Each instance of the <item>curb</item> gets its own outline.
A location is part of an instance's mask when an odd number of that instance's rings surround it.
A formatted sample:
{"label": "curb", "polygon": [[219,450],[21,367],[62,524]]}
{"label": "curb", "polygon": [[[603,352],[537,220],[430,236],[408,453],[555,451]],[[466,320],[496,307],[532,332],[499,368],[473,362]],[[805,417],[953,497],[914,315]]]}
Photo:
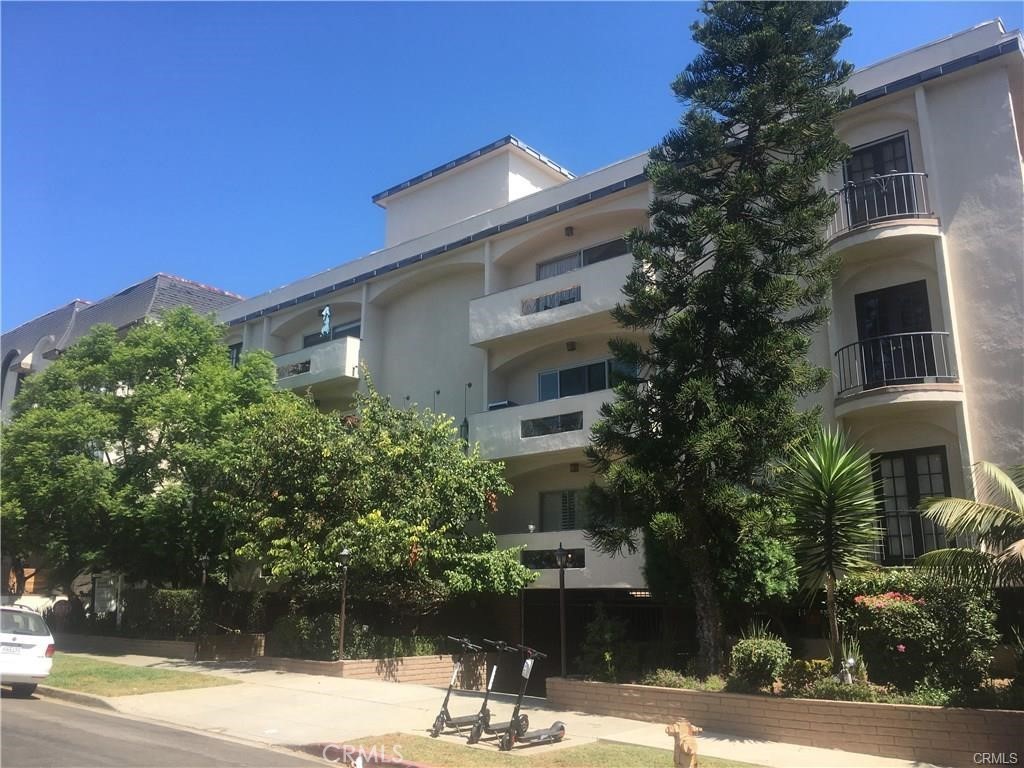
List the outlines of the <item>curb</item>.
{"label": "curb", "polygon": [[38,685],[35,693],[45,698],[57,699],[95,708],[111,711],[118,711],[112,704],[105,699],[95,695],[72,691],[48,686]]}

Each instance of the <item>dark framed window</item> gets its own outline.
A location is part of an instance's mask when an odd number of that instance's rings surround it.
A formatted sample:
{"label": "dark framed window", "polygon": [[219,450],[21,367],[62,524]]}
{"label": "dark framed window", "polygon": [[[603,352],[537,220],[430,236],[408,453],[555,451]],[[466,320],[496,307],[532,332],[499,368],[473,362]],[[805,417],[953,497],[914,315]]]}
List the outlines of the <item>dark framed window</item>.
{"label": "dark framed window", "polygon": [[310,334],[303,337],[303,348],[308,347],[345,337],[360,338],[361,332],[361,325],[359,321],[335,326],[332,330],[330,337],[325,336],[319,333]]}
{"label": "dark framed window", "polygon": [[536,269],[536,281],[559,275],[606,260],[630,253],[628,242],[623,238],[616,239],[557,257],[537,264]]}
{"label": "dark framed window", "polygon": [[848,189],[845,200],[851,226],[855,226],[884,218],[905,216],[917,213],[917,186],[906,176],[892,176],[892,174],[907,174],[913,171],[911,160],[908,134],[904,132],[853,149],[844,167],[844,174]]}
{"label": "dark framed window", "polygon": [[922,280],[855,295],[854,300],[858,332],[860,365],[863,371],[864,388],[873,388],[893,383],[914,383],[937,374],[935,349],[932,337],[923,335],[932,331],[926,281]]}
{"label": "dark framed window", "polygon": [[930,497],[951,495],[946,449],[943,445],[925,448],[876,454],[872,456],[874,478],[879,487],[877,492],[879,517],[883,532],[883,562],[888,565],[897,565],[911,562],[923,553],[947,546],[945,531],[939,526],[922,518],[917,510],[923,500]]}
{"label": "dark framed window", "polygon": [[578,490],[541,491],[539,512],[540,530],[544,532],[566,530],[577,530],[586,528],[589,523],[589,518],[583,499],[583,492]]}
{"label": "dark framed window", "polygon": [[239,364],[242,352],[243,344],[240,342],[228,346],[229,360],[232,367],[237,367]]}
{"label": "dark framed window", "polygon": [[[535,550],[525,549],[521,551],[521,564],[533,570],[558,570],[556,549]],[[567,549],[567,569],[580,568],[585,568],[585,549],[581,548]]]}
{"label": "dark framed window", "polygon": [[625,380],[636,376],[632,367],[614,359],[609,359],[568,368],[539,372],[538,377],[538,400],[543,401],[608,389]]}

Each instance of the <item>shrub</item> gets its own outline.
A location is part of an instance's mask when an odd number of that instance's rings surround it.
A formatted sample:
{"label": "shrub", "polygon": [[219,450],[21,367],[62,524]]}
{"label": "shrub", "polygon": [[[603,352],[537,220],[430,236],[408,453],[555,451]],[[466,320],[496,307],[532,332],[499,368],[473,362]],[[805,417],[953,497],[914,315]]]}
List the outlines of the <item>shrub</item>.
{"label": "shrub", "polygon": [[998,635],[995,626],[994,602],[991,590],[983,586],[953,585],[914,569],[888,569],[863,575],[852,575],[840,580],[837,591],[839,616],[845,631],[859,637],[865,659],[875,682],[888,683],[903,691],[911,691],[926,678],[941,689],[964,691],[974,689],[987,677]]}
{"label": "shrub", "polygon": [[338,660],[338,616],[334,614],[323,614],[313,617],[309,617],[296,613],[289,613],[276,621],[267,636],[266,642],[269,655],[325,661]]}
{"label": "shrub", "polygon": [[875,702],[883,700],[885,696],[885,691],[877,686],[857,681],[851,684],[844,683],[831,676],[814,681],[795,695],[799,698],[807,698],[831,700],[865,702]]}
{"label": "shrub", "polygon": [[636,671],[638,657],[636,647],[627,642],[627,627],[625,622],[607,615],[602,606],[598,604],[594,619],[587,625],[585,638],[579,663],[580,671],[589,678],[607,682],[617,682],[626,679]]}
{"label": "shrub", "polygon": [[731,670],[729,680],[729,688],[735,690],[758,690],[772,686],[790,660],[790,649],[781,638],[760,628],[756,628],[750,636],[745,636],[733,647],[730,659]]}
{"label": "shrub", "polygon": [[830,661],[821,659],[811,660],[796,659],[789,662],[783,670],[780,677],[782,684],[783,692],[788,695],[795,695],[807,688],[813,683],[827,678],[831,675],[832,665]]}
{"label": "shrub", "polygon": [[687,675],[675,670],[662,668],[649,673],[641,679],[640,684],[645,685],[672,688],[707,691],[723,691],[727,683],[723,678],[717,675],[712,675],[702,679],[691,675]]}
{"label": "shrub", "polygon": [[121,631],[124,635],[154,639],[180,640],[193,638],[198,634],[201,624],[201,598],[199,590],[189,589],[147,589],[128,591],[125,596]]}

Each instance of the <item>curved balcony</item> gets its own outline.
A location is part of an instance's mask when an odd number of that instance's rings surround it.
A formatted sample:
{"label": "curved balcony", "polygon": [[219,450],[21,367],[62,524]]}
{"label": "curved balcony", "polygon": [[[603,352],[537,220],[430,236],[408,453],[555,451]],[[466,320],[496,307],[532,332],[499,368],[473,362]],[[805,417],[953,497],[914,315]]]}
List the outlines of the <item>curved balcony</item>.
{"label": "curved balcony", "polygon": [[[927,239],[938,237],[940,233],[939,222],[932,210],[927,188],[927,174],[915,172],[902,173],[893,172],[858,182],[849,182],[840,189],[833,192],[837,205],[836,213],[826,227],[826,238],[831,242],[834,250],[856,249],[877,241],[888,241],[890,246],[894,245],[893,237]],[[901,245],[907,245],[906,240],[900,240]]]}
{"label": "curved balcony", "polygon": [[275,357],[274,362],[278,372],[277,387],[300,392],[311,388],[317,398],[329,398],[336,394],[350,394],[359,381],[359,357],[360,339],[352,337],[343,337]]}
{"label": "curved balcony", "polygon": [[842,398],[870,390],[897,385],[941,383],[957,383],[958,377],[949,347],[949,332],[923,332],[892,334],[861,340],[845,346],[836,351],[837,397]]}

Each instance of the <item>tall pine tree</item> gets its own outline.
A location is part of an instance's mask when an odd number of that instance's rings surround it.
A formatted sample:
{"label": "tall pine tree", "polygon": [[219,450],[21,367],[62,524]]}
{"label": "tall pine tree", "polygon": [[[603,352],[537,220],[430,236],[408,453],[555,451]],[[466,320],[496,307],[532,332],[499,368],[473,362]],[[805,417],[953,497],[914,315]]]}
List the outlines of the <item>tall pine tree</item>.
{"label": "tall pine tree", "polygon": [[595,493],[592,538],[605,551],[632,549],[641,530],[688,573],[695,606],[699,670],[717,671],[722,657],[722,613],[718,574],[744,520],[756,504],[756,480],[818,416],[796,410],[797,398],[821,389],[829,373],[808,363],[809,338],[827,316],[826,298],[836,266],[822,233],[835,204],[816,183],[821,175],[841,162],[849,151],[834,132],[833,119],[853,98],[842,86],[852,68],[834,57],[850,29],[838,21],[843,2],[707,2],[692,32],[702,51],[671,86],[687,109],[680,122],[651,152],[647,172],[657,194],[650,206],[651,228],[630,234],[635,263],[624,290],[627,300],[613,312],[620,325],[649,333],[649,343],[612,342],[616,356],[636,366],[637,379],[620,385],[594,430],[591,458],[606,480],[605,490]]}

